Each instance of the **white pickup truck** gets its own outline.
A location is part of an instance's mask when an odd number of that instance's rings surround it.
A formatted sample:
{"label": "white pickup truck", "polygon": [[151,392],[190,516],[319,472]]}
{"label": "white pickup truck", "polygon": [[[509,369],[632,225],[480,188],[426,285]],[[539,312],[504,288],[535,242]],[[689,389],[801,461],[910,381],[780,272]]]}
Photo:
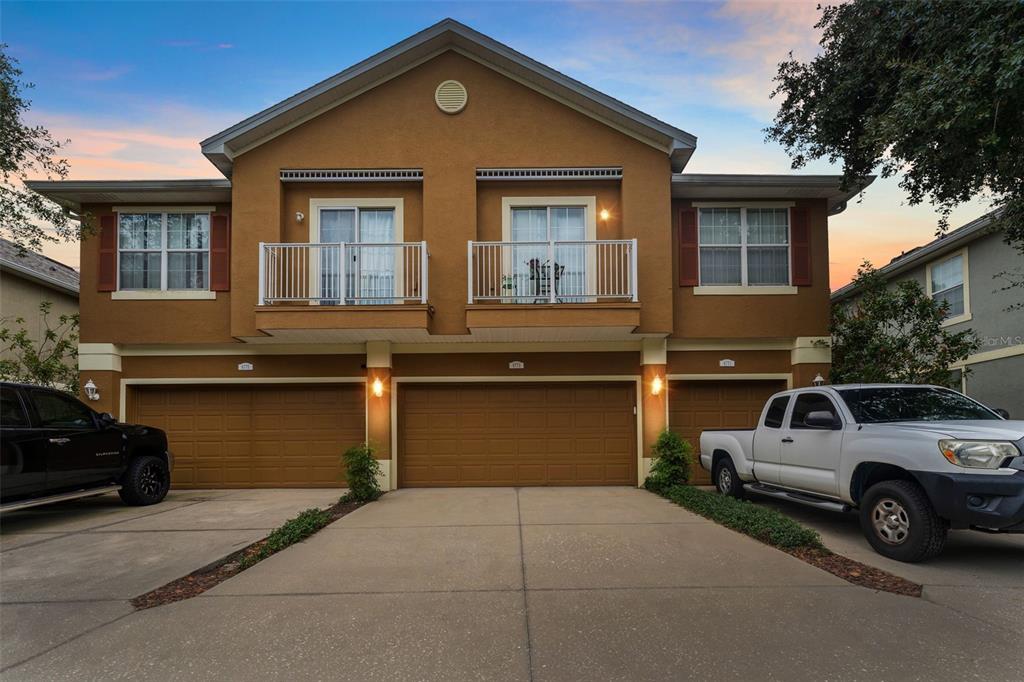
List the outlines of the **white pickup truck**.
{"label": "white pickup truck", "polygon": [[916,562],[935,556],[944,548],[948,528],[969,528],[990,532],[1024,532],[1024,421],[1007,421],[1005,413],[997,412],[957,392],[936,386],[879,384],[825,386],[784,391],[769,398],[755,429],[704,430],[700,438],[700,465],[709,471],[719,492],[740,498],[750,491],[834,511],[858,509],[862,530],[876,552],[899,561]]}

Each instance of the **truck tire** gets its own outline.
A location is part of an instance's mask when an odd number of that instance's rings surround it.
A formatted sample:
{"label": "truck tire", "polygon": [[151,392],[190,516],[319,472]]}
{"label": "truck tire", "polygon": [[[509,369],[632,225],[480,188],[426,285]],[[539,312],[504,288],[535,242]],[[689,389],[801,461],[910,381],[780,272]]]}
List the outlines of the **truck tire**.
{"label": "truck tire", "polygon": [[891,559],[910,563],[923,561],[938,555],[943,549],[948,534],[948,524],[937,515],[923,489],[915,482],[907,480],[890,480],[877,483],[867,490],[860,503],[860,521],[863,533],[876,552]]}
{"label": "truck tire", "polygon": [[125,504],[136,506],[142,506],[155,504],[163,500],[170,488],[170,477],[166,462],[158,457],[145,455],[136,457],[131,460],[121,480],[122,489],[118,493]]}
{"label": "truck tire", "polygon": [[744,491],[742,482],[730,457],[724,456],[719,458],[714,465],[713,469],[713,479],[715,487],[720,494],[727,495],[739,499],[744,499]]}

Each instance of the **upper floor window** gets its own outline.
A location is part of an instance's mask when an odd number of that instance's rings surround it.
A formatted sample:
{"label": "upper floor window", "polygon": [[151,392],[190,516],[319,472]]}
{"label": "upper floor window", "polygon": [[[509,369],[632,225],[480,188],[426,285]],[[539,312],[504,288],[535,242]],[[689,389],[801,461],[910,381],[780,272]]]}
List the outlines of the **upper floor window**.
{"label": "upper floor window", "polygon": [[118,270],[120,290],[209,290],[210,214],[206,212],[183,212],[154,212],[120,213],[118,217]]}
{"label": "upper floor window", "polygon": [[700,284],[704,286],[785,286],[790,284],[790,229],[788,208],[758,208],[726,207],[726,208],[699,208],[699,244]]}
{"label": "upper floor window", "polygon": [[966,252],[962,251],[952,256],[928,265],[928,293],[933,299],[946,302],[949,306],[946,317],[947,322],[966,317],[968,313],[968,300],[965,286],[966,276]]}

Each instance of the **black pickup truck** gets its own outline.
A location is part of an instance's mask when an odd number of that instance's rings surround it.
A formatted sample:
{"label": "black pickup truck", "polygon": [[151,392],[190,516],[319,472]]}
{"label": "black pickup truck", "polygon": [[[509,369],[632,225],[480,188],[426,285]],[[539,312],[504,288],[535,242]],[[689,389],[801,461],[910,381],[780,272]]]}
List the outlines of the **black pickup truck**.
{"label": "black pickup truck", "polygon": [[65,392],[31,385],[0,382],[0,511],[7,511],[116,491],[125,503],[131,505],[148,505],[160,502],[167,495],[173,461],[164,432],[156,428],[118,423],[110,414],[99,414]]}

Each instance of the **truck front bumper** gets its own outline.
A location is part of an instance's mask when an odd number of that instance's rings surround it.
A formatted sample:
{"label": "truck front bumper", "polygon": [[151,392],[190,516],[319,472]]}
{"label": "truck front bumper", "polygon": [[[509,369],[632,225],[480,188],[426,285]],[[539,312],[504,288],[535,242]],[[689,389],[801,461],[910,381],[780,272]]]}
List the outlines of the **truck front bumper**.
{"label": "truck front bumper", "polygon": [[952,528],[958,529],[974,527],[1003,532],[1024,533],[1024,470],[1011,475],[945,473],[913,471],[913,475],[926,491],[938,515],[949,521]]}

